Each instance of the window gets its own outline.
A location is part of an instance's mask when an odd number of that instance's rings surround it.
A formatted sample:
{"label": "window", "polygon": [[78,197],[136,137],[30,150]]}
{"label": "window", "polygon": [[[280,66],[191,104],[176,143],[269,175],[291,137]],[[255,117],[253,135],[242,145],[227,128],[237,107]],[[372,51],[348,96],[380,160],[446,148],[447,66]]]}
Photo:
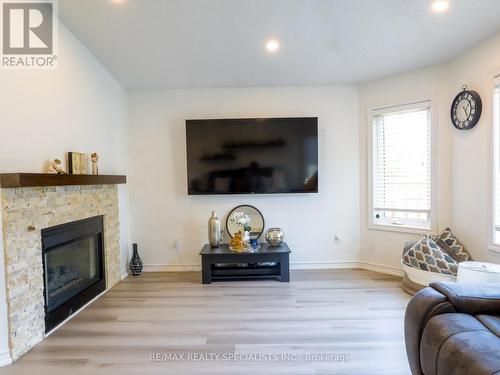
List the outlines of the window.
{"label": "window", "polygon": [[493,179],[494,185],[493,224],[493,243],[498,246],[500,246],[500,77],[497,77],[494,92],[494,132],[494,164]]}
{"label": "window", "polygon": [[372,182],[371,195],[371,225],[375,227],[382,226],[388,228],[401,228],[426,231],[431,229],[432,213],[432,186],[431,181],[432,173],[431,110],[430,101],[408,105],[381,109],[372,112],[372,159],[371,178]]}

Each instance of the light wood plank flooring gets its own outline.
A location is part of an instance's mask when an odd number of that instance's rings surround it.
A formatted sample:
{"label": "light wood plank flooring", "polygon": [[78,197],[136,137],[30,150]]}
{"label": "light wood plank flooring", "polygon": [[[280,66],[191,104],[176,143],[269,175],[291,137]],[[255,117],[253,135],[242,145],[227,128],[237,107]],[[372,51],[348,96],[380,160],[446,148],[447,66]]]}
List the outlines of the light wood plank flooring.
{"label": "light wood plank flooring", "polygon": [[[409,298],[402,290],[398,278],[361,270],[323,270],[319,271],[291,271],[291,282],[259,281],[216,282],[210,285],[201,285],[199,273],[150,273],[124,280],[12,365],[0,369],[0,375],[37,374],[170,374],[183,375],[204,374],[221,375],[238,374],[329,375],[333,374],[394,375],[410,374],[405,355],[403,332],[404,311]],[[347,361],[337,361],[336,354],[347,354]],[[324,356],[314,360],[306,357],[314,353]],[[201,355],[212,356],[212,360],[201,360]],[[235,360],[228,360],[230,355],[240,356]],[[158,355],[157,360],[152,360],[151,355]]]}

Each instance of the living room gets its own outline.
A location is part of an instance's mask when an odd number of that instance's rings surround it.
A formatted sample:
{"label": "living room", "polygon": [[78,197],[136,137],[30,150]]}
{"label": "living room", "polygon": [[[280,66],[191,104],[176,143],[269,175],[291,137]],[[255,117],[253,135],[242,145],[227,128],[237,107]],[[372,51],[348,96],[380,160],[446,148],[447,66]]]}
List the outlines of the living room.
{"label": "living room", "polygon": [[[500,374],[500,179],[500,3],[495,0],[342,0],[334,1],[276,0],[96,0],[22,1],[2,0],[2,40],[0,160],[0,258],[0,366],[0,374],[49,373],[110,373],[245,374],[256,371],[277,374]],[[76,273],[88,274],[78,293],[59,301],[53,291],[68,293],[78,284]],[[63,261],[75,258],[88,267],[63,265]],[[85,245],[86,253],[76,258],[68,253]]]}

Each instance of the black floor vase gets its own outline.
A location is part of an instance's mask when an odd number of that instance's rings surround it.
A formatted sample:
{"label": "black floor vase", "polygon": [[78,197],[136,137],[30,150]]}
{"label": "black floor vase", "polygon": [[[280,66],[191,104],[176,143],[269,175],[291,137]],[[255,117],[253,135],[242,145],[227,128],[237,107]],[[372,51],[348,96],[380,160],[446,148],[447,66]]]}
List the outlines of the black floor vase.
{"label": "black floor vase", "polygon": [[130,271],[133,276],[137,276],[141,274],[143,267],[143,263],[138,253],[138,248],[136,243],[134,243],[133,246],[133,254],[129,265]]}

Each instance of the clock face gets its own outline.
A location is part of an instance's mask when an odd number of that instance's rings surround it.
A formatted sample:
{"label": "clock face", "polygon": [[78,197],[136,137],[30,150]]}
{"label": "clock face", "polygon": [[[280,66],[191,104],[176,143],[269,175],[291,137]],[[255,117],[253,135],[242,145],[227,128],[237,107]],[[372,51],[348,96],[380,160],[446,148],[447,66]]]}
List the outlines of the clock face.
{"label": "clock face", "polygon": [[473,91],[464,90],[456,96],[453,102],[451,110],[451,118],[454,126],[458,129],[465,130],[473,128],[478,122],[481,115],[482,107],[481,98],[477,92]]}

